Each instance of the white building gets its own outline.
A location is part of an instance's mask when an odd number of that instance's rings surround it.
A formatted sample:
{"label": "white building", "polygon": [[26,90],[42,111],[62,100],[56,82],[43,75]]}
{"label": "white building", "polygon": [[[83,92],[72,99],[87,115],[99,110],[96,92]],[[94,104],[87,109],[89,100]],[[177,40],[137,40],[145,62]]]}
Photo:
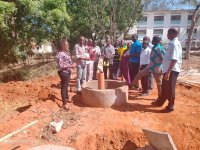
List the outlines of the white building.
{"label": "white building", "polygon": [[[132,28],[130,29],[128,34],[132,34],[137,33],[139,37],[140,41],[144,36],[148,36],[152,39],[153,36],[155,35],[159,35],[162,39],[162,43],[165,44],[168,42],[167,36],[167,32],[169,28],[173,27],[179,30],[179,39],[184,47],[186,43],[188,35],[188,31],[191,24],[192,16],[192,10],[165,10],[161,11],[147,11],[143,13],[144,19]],[[199,41],[200,39],[200,19],[199,19],[195,27],[193,35],[193,40],[195,41]]]}

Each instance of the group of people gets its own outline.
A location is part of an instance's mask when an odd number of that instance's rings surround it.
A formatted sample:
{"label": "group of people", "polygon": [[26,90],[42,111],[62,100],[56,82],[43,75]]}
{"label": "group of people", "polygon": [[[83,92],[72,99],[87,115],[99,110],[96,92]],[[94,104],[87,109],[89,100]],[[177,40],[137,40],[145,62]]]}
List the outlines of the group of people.
{"label": "group of people", "polygon": [[142,44],[138,39],[138,35],[133,33],[132,38],[132,42],[127,42],[126,44],[124,40],[118,41],[117,39],[113,44],[110,38],[106,38],[106,42],[104,46],[100,49],[96,42],[93,42],[90,38],[89,40],[80,35],[79,42],[75,45],[74,50],[76,61],[76,65],[72,64],[71,58],[68,51],[69,47],[67,40],[62,39],[58,44],[58,51],[56,56],[57,60],[58,68],[58,73],[60,77],[61,81],[61,94],[63,102],[63,109],[70,109],[66,104],[68,97],[68,85],[70,78],[71,71],[69,70],[73,67],[77,67],[77,75],[76,86],[77,94],[81,94],[81,85],[85,82],[92,80],[96,80],[97,69],[98,69],[99,58],[102,58],[103,62],[103,70],[105,79],[111,79],[116,80],[121,79],[125,79],[127,84],[130,89],[138,89],[138,81],[141,79],[142,90],[141,93],[144,96],[149,94],[149,92],[153,87],[153,80],[152,82],[153,76],[157,84],[158,96],[152,103],[151,105],[162,106],[168,98],[169,103],[165,110],[170,112],[174,110],[174,106],[175,92],[176,82],[178,75],[180,71],[182,60],[182,50],[181,45],[177,37],[179,32],[174,28],[170,28],[167,35],[169,42],[168,46],[165,50],[161,43],[161,38],[158,36],[154,36],[151,43],[150,37],[146,36],[143,39]]}

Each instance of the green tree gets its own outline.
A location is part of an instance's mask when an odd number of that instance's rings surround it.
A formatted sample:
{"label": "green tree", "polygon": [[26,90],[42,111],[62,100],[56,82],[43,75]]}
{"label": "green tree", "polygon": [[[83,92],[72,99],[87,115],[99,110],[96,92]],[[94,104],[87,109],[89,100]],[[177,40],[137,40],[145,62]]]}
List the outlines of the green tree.
{"label": "green tree", "polygon": [[66,0],[33,0],[35,1],[29,0],[10,0],[9,2],[4,1],[0,1],[0,48],[1,46],[0,53],[1,53],[0,58],[0,62],[12,63],[17,62],[23,53],[30,54],[33,43],[41,44],[47,41],[56,41],[61,38],[65,36],[69,36],[69,32],[68,27],[71,20],[67,13],[66,6]]}
{"label": "green tree", "polygon": [[200,17],[200,2],[197,1],[199,0],[184,0],[183,3],[189,3],[195,6],[196,7],[193,11],[192,16],[192,20],[188,35],[188,42],[186,48],[186,57],[185,55],[186,60],[189,60],[190,58],[190,54],[192,42],[192,39],[194,28],[197,22]]}
{"label": "green tree", "polygon": [[96,33],[96,36],[101,39],[103,37],[107,34],[110,35],[111,38],[115,40],[117,38],[117,34],[126,34],[130,28],[136,22],[141,18],[141,14],[143,9],[143,6],[141,0],[69,0],[68,3],[68,13],[72,16],[73,22],[71,25],[70,29],[71,33],[71,38],[72,36],[76,37],[81,34],[91,37],[92,37],[92,33]]}

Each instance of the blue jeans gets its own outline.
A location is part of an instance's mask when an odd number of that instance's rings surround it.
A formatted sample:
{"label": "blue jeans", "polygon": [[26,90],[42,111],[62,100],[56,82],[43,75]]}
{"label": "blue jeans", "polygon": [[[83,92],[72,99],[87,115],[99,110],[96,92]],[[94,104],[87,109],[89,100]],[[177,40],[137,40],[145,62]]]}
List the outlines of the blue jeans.
{"label": "blue jeans", "polygon": [[81,86],[86,80],[86,71],[87,69],[86,64],[78,64],[77,67],[77,74],[76,87],[77,91],[81,91]]}
{"label": "blue jeans", "polygon": [[66,104],[69,97],[68,94],[68,87],[70,80],[70,75],[71,73],[70,72],[58,71],[59,76],[61,80],[61,93],[62,101],[64,105]]}

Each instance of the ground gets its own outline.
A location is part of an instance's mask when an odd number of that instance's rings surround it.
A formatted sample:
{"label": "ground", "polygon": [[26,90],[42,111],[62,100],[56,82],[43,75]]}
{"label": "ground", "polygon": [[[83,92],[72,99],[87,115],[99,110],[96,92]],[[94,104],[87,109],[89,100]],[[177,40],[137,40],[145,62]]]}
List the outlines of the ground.
{"label": "ground", "polygon": [[[144,97],[140,96],[137,91],[133,90],[129,91],[129,100],[127,104],[121,107],[107,108],[94,108],[88,107],[81,103],[81,96],[75,94],[75,79],[71,80],[70,104],[72,110],[67,112],[61,109],[60,88],[60,81],[57,75],[45,77],[37,78],[27,81],[10,82],[0,84],[0,137],[3,137],[12,132],[19,129],[24,126],[37,119],[38,123],[20,132],[0,143],[0,149],[7,150],[23,150],[29,147],[44,144],[52,144],[70,146],[79,150],[131,150],[135,150],[140,147],[144,147],[148,143],[141,129],[144,128],[149,128],[153,130],[168,132],[170,133],[176,145],[179,150],[198,150],[200,147],[200,95],[200,89],[198,86],[194,86],[182,83],[183,82],[177,84],[177,91],[175,105],[175,111],[170,113],[163,113],[162,111],[165,107],[167,103],[162,107],[154,107],[150,105],[151,101],[157,97],[156,89],[153,90],[151,95]],[[65,122],[60,133],[52,134],[49,128],[49,123],[54,120],[58,121],[62,119]]]}

